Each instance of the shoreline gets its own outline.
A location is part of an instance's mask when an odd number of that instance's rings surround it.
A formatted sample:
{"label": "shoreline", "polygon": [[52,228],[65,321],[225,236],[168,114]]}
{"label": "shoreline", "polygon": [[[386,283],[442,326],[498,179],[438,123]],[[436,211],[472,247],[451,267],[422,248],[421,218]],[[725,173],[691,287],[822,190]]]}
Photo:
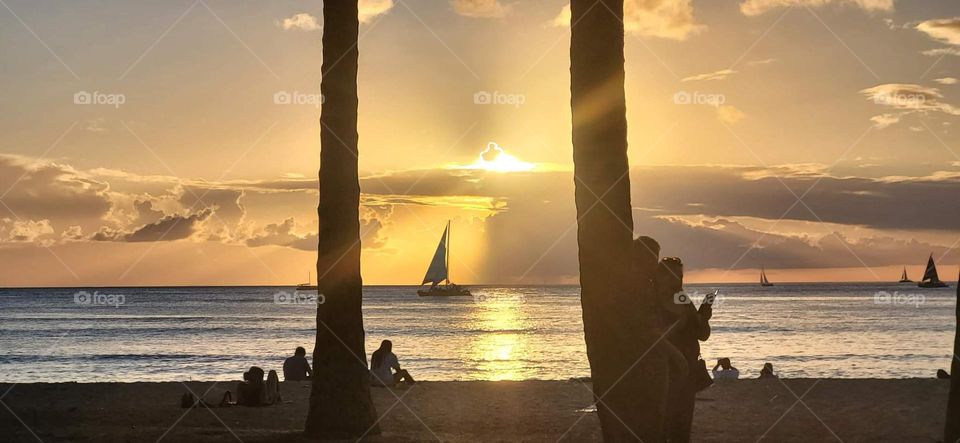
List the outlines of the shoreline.
{"label": "shoreline", "polygon": [[[0,383],[3,404],[13,411],[0,410],[0,425],[9,441],[162,441],[207,441],[280,442],[301,441],[311,382],[281,383],[282,404],[261,408],[180,409],[179,396],[192,391],[215,403],[225,390],[235,390],[235,382],[189,382],[31,383],[20,384]],[[693,441],[837,441],[937,441],[941,438],[949,380],[914,379],[825,379],[743,380],[717,383],[698,395]],[[382,435],[371,438],[376,441],[600,441],[600,431],[596,413],[582,411],[593,403],[589,383],[578,381],[424,381],[410,387],[370,389],[379,414]]]}

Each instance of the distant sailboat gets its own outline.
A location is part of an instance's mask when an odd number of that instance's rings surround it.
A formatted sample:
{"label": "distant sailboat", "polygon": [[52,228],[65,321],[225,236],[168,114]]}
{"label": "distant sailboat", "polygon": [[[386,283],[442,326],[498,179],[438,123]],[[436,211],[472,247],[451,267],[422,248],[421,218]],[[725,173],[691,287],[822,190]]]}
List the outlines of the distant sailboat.
{"label": "distant sailboat", "polygon": [[908,276],[905,267],[903,269],[902,275],[899,281],[901,283],[909,283],[913,282]]}
{"label": "distant sailboat", "polygon": [[768,279],[765,273],[765,268],[763,267],[761,268],[760,283],[762,287],[767,287],[774,286]]}
{"label": "distant sailboat", "polygon": [[308,272],[308,278],[306,283],[301,283],[296,286],[296,290],[317,290],[318,286],[312,284],[312,276],[310,272]]}
{"label": "distant sailboat", "polygon": [[948,287],[947,284],[939,280],[937,269],[931,253],[929,257],[926,269],[922,279],[918,284],[918,287],[925,288],[941,288]]}
{"label": "distant sailboat", "polygon": [[449,253],[450,223],[449,220],[428,269],[421,284],[432,283],[428,289],[421,289],[417,291],[419,296],[470,296],[471,294],[467,288],[451,283],[449,279]]}

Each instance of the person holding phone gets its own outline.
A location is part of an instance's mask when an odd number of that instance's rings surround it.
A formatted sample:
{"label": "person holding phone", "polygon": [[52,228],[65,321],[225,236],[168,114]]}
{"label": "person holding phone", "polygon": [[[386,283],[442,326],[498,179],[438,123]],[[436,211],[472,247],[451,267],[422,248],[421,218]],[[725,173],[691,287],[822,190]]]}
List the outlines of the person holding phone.
{"label": "person holding phone", "polygon": [[686,361],[688,371],[671,375],[670,379],[665,431],[668,441],[673,442],[690,442],[696,392],[703,387],[700,383],[701,375],[706,371],[705,364],[700,361],[700,341],[707,341],[711,332],[709,321],[712,316],[712,303],[703,303],[698,311],[683,292],[683,264],[679,258],[664,258],[660,263],[655,273],[654,284],[662,312],[661,317],[667,327],[667,340],[680,351]]}

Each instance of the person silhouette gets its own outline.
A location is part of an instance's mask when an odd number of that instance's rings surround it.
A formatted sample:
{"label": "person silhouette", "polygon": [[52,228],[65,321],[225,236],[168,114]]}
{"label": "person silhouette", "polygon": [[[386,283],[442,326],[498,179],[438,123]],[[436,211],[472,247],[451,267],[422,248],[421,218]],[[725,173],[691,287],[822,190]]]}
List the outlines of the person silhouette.
{"label": "person silhouette", "polygon": [[397,356],[392,351],[392,342],[389,340],[383,340],[379,348],[371,355],[371,382],[376,386],[393,386],[403,381],[413,384],[415,381],[409,372],[400,367]]}
{"label": "person silhouette", "polygon": [[305,349],[302,347],[297,347],[293,356],[289,357],[284,361],[283,367],[284,381],[297,381],[310,380],[312,373],[310,365],[305,356]]}
{"label": "person silhouette", "polygon": [[667,340],[684,356],[687,371],[675,371],[670,378],[667,411],[664,429],[667,440],[671,442],[688,442],[690,439],[697,387],[700,382],[697,377],[706,370],[700,362],[700,348],[699,341],[706,341],[710,335],[709,320],[713,313],[709,306],[697,310],[683,292],[683,264],[679,258],[669,257],[661,260],[655,272],[654,283],[657,298],[662,311],[662,321],[666,324]]}

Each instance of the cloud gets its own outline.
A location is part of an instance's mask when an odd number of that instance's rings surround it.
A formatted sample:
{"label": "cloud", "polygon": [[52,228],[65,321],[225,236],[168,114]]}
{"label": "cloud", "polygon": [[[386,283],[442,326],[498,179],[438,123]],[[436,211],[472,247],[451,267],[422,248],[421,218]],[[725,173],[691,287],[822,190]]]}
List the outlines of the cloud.
{"label": "cloud", "polygon": [[[707,166],[663,166],[633,167],[630,176],[634,206],[653,210],[662,215],[700,215],[712,217],[747,217],[772,220],[780,219],[862,226],[878,229],[954,231],[960,223],[960,206],[932,203],[952,201],[960,184],[960,173],[942,173],[912,177],[880,177],[832,176],[825,173],[826,165],[791,165],[768,167],[711,165]],[[379,194],[394,197],[392,189],[411,189],[410,193],[420,197],[422,204],[430,204],[428,197],[453,196],[486,197],[490,203],[502,202],[501,206],[490,208],[495,214],[516,209],[518,202],[539,201],[556,201],[572,194],[570,171],[492,174],[482,171],[432,170],[427,171],[403,171],[361,180],[361,188],[369,199]],[[806,193],[803,205],[795,204],[797,197]]]}
{"label": "cloud", "polygon": [[279,23],[278,23],[281,28],[288,31],[313,31],[321,29],[322,27],[315,16],[307,13],[297,13],[290,17],[284,19]]}
{"label": "cloud", "polygon": [[3,241],[21,243],[37,241],[40,237],[54,234],[54,230],[49,220],[13,220],[5,218],[0,221],[1,226],[0,233],[7,233]]}
{"label": "cloud", "polygon": [[463,16],[481,18],[498,18],[506,16],[510,10],[510,5],[505,6],[499,0],[452,0],[452,5],[456,13]]}
{"label": "cloud", "polygon": [[726,105],[717,107],[717,115],[719,119],[723,122],[727,124],[734,124],[745,118],[746,114],[734,106],[730,105]]}
{"label": "cloud", "polygon": [[934,81],[941,84],[946,85],[953,85],[958,83],[958,79],[951,77],[947,77],[943,78],[935,79]]}
{"label": "cloud", "polygon": [[723,69],[723,70],[691,76],[684,78],[680,81],[685,82],[693,81],[716,80],[722,80],[733,74],[737,73],[737,71],[729,69]]}
{"label": "cloud", "polygon": [[80,241],[84,240],[84,235],[81,227],[76,225],[69,227],[61,232],[61,239],[65,242],[71,242]]}
{"label": "cloud", "polygon": [[[312,251],[317,251],[319,237],[317,232],[309,232],[301,233],[297,231],[297,224],[294,218],[288,218],[280,223],[269,223],[245,241],[246,246],[257,247],[270,245],[288,247],[301,250]],[[386,239],[382,237],[381,232],[383,225],[379,219],[373,216],[360,219],[360,232],[362,249],[377,249],[385,246]]]}
{"label": "cloud", "polygon": [[878,129],[883,129],[895,124],[899,122],[901,118],[900,114],[888,114],[884,114],[873,116],[870,120],[874,123],[874,127]]}
{"label": "cloud", "polygon": [[894,9],[894,0],[743,0],[740,4],[740,10],[744,15],[751,16],[755,16],[763,14],[771,10],[786,7],[792,7],[796,6],[807,7],[821,7],[831,4],[837,4],[858,7],[869,12],[892,12]]}
{"label": "cloud", "polygon": [[771,64],[776,62],[778,60],[775,58],[766,58],[768,59],[757,60],[748,62],[748,65],[766,65]]}
{"label": "cloud", "polygon": [[936,19],[924,21],[916,25],[917,30],[926,34],[931,38],[937,41],[953,45],[960,45],[960,17],[943,19]]}
{"label": "cloud", "polygon": [[294,218],[287,218],[281,223],[272,223],[265,226],[257,233],[245,241],[246,245],[252,247],[257,247],[270,245],[283,246],[303,250],[316,250],[318,242],[318,237],[317,233],[311,233],[299,234],[295,232],[296,224]]}
{"label": "cloud", "polygon": [[[624,0],[624,23],[625,31],[645,36],[651,36],[682,41],[703,31],[707,27],[695,21],[694,12],[691,0]],[[571,20],[571,12],[570,5],[566,4],[551,23],[555,26],[569,27]]]}
{"label": "cloud", "polygon": [[195,210],[210,209],[214,215],[213,220],[220,224],[233,226],[240,223],[246,214],[246,210],[241,202],[245,192],[243,188],[239,189],[222,187],[210,187],[204,188],[193,185],[183,186],[183,191],[178,200],[182,206]]}
{"label": "cloud", "polygon": [[189,238],[196,232],[198,224],[205,220],[212,214],[212,210],[208,209],[189,215],[181,215],[177,214],[165,217],[153,223],[147,224],[131,232],[127,233],[108,227],[104,227],[90,238],[95,241],[153,242],[162,241],[174,241]]}
{"label": "cloud", "polygon": [[[322,22],[315,16],[305,12],[298,13],[283,19],[277,23],[283,30],[290,31],[314,31],[322,29]],[[358,19],[361,24],[368,23],[374,18],[380,15],[388,13],[394,7],[394,0],[360,0],[358,6]]]}
{"label": "cloud", "polygon": [[943,96],[938,89],[914,84],[884,84],[859,91],[868,99],[878,105],[901,111],[897,114],[886,113],[871,118],[877,128],[885,128],[900,121],[903,116],[916,112],[939,112],[955,116],[960,115],[960,109],[942,101]]}
{"label": "cloud", "polygon": [[157,221],[165,215],[163,211],[155,210],[153,207],[153,202],[149,200],[136,200],[134,203],[134,208],[137,212],[137,222],[143,224],[149,224]]}
{"label": "cloud", "polygon": [[922,50],[922,54],[933,57],[939,57],[949,55],[960,56],[960,48],[955,48],[949,47],[947,48],[941,48],[923,51]]}
{"label": "cloud", "polygon": [[105,182],[97,180],[66,165],[23,157],[0,154],[0,192],[4,205],[0,205],[0,217],[35,220],[45,219],[57,221],[62,221],[64,225],[100,219],[110,211],[112,204],[108,195],[109,185]]}
{"label": "cloud", "polygon": [[360,23],[368,23],[377,16],[388,13],[394,7],[394,0],[360,0],[358,7],[359,8],[358,13]]}

